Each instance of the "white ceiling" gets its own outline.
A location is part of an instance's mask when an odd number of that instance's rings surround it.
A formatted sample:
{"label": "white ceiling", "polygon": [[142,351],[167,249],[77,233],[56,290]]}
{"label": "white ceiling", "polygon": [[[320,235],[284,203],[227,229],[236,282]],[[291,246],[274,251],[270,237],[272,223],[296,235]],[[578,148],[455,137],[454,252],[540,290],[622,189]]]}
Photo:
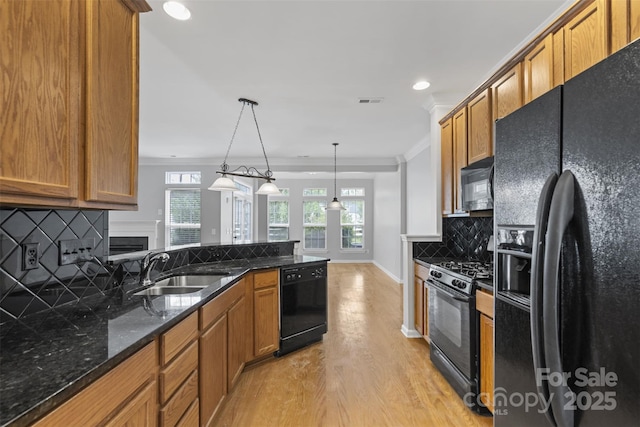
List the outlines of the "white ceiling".
{"label": "white ceiling", "polygon": [[[274,170],[297,170],[286,165],[305,169],[308,163],[320,170],[333,163],[333,142],[338,142],[338,164],[380,165],[382,171],[419,144],[426,145],[429,140],[429,116],[425,106],[434,101],[456,103],[478,86],[509,56],[571,1],[561,0],[424,0],[418,1],[328,0],[251,1],[183,0],[193,14],[189,21],[177,21],[164,14],[161,0],[148,0],[154,11],[140,16],[140,156],[158,163],[170,158],[217,162],[223,159],[241,107],[240,96],[260,102],[255,110],[269,160]],[[252,161],[261,167],[261,151],[250,111],[246,109],[229,156],[231,164]],[[417,79],[428,79],[432,86],[423,92],[410,88]],[[384,97],[381,104],[359,104],[359,98]]]}

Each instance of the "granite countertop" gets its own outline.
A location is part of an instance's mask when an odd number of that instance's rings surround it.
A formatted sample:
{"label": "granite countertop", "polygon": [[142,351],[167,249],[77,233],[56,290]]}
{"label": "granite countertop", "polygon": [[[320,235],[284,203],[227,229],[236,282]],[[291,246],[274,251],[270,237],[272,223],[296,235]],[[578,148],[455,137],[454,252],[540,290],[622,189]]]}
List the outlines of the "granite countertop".
{"label": "granite countertop", "polygon": [[200,274],[224,270],[232,274],[214,282],[210,286],[196,293],[147,297],[131,295],[131,288],[121,287],[112,290],[106,295],[98,295],[3,324],[0,334],[0,425],[23,426],[30,423],[75,394],[86,385],[98,378],[235,283],[247,272],[254,269],[277,268],[306,263],[329,261],[325,258],[291,255],[190,265],[173,270],[168,275],[191,273]]}

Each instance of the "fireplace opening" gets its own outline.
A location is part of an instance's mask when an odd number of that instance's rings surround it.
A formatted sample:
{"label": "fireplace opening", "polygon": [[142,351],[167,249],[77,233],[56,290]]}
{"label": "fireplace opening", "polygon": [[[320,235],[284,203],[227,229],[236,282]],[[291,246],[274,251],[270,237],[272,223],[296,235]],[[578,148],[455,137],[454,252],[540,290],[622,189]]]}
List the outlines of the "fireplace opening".
{"label": "fireplace opening", "polygon": [[132,252],[147,250],[148,248],[148,237],[144,236],[134,237],[120,237],[114,236],[109,238],[109,255],[115,255]]}

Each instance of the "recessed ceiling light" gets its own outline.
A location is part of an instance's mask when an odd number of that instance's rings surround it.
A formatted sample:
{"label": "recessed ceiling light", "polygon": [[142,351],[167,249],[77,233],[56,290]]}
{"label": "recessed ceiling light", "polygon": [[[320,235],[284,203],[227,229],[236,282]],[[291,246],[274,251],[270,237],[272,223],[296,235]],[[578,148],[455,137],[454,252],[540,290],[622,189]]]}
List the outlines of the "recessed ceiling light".
{"label": "recessed ceiling light", "polygon": [[176,1],[168,1],[163,4],[163,8],[166,13],[173,18],[179,20],[187,20],[191,18],[191,14],[188,8],[181,3]]}
{"label": "recessed ceiling light", "polygon": [[426,81],[422,80],[424,81],[419,81],[414,84],[413,87],[414,90],[422,90],[427,89],[430,85],[430,83]]}

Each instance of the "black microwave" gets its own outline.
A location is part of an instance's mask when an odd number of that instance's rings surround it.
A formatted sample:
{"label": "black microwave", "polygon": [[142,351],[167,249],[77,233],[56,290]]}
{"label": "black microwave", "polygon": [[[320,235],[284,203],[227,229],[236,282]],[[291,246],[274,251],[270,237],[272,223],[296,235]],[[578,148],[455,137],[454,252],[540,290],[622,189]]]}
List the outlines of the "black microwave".
{"label": "black microwave", "polygon": [[494,158],[489,157],[478,161],[477,161],[461,169],[462,208],[466,211],[488,210],[493,209],[493,192]]}

